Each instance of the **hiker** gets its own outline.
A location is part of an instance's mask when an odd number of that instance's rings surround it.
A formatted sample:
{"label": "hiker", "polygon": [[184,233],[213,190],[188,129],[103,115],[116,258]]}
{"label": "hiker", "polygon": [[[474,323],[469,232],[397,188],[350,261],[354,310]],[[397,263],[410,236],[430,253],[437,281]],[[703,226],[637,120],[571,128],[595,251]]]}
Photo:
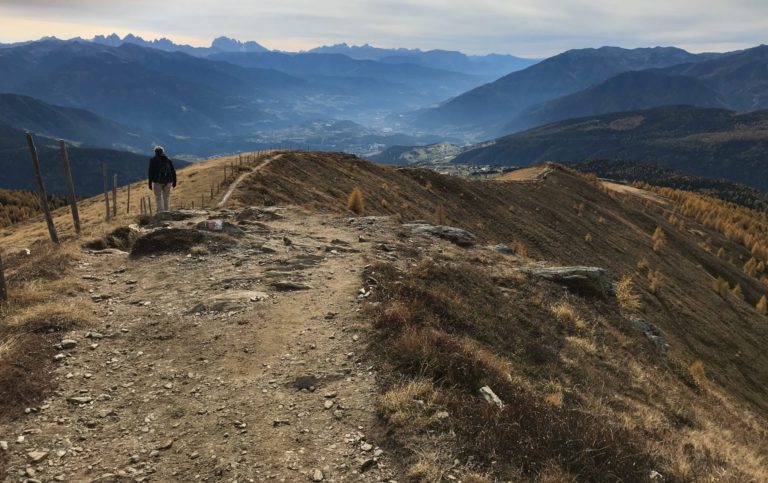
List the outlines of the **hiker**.
{"label": "hiker", "polygon": [[170,210],[170,205],[171,187],[175,188],[177,183],[176,173],[172,163],[165,153],[163,147],[157,146],[154,151],[155,155],[150,161],[148,174],[149,188],[154,191],[156,199],[156,212],[165,212]]}

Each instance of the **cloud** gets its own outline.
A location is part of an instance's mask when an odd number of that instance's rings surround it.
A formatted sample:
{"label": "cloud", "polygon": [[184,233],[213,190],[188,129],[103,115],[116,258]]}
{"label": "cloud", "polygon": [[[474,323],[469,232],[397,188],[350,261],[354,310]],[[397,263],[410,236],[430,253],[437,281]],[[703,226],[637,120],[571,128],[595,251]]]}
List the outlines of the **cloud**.
{"label": "cloud", "polygon": [[646,0],[639,2],[608,0],[407,0],[288,0],[272,1],[220,0],[216,2],[197,0],[132,1],[82,0],[62,2],[58,0],[3,0],[0,6],[0,41],[21,40],[20,35],[48,35],[71,36],[74,27],[83,29],[82,34],[139,31],[205,44],[218,34],[256,40],[272,48],[304,48],[341,41],[391,46],[457,49],[476,53],[495,52],[547,55],[571,48],[606,45],[637,46],[660,45],[684,45],[694,50],[723,50],[760,44],[768,27],[768,2],[760,0]]}

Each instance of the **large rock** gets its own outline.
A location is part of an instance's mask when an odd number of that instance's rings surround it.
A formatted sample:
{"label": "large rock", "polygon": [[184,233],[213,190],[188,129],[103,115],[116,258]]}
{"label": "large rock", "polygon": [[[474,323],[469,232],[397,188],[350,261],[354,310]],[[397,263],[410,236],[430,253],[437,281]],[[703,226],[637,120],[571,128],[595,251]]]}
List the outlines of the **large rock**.
{"label": "large rock", "polygon": [[277,212],[278,208],[269,208],[247,207],[235,216],[237,221],[255,221],[253,220],[270,221],[279,220],[285,217]]}
{"label": "large rock", "polygon": [[447,226],[416,223],[417,224],[407,224],[403,225],[405,228],[410,229],[413,234],[425,234],[445,239],[459,246],[466,247],[472,246],[476,243],[476,239],[475,235],[465,230],[459,228]]}
{"label": "large rock", "polygon": [[564,266],[562,267],[523,267],[518,269],[519,271],[543,278],[566,286],[573,289],[594,291],[606,295],[613,293],[613,288],[612,281],[606,269],[598,267],[580,266]]}
{"label": "large rock", "polygon": [[660,329],[653,324],[641,318],[630,318],[629,320],[633,327],[643,333],[648,340],[649,340],[654,344],[661,355],[666,355],[669,347]]}
{"label": "large rock", "polygon": [[187,220],[193,218],[200,217],[204,217],[208,215],[208,211],[192,210],[174,210],[172,211],[162,212],[154,214],[154,219],[157,221],[180,221]]}

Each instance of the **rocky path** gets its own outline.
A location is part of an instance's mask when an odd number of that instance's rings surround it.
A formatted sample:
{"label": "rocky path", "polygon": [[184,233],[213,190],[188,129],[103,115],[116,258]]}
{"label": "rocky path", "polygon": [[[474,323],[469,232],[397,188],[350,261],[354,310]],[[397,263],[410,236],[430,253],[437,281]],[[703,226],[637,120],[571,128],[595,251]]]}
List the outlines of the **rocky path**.
{"label": "rocky path", "polygon": [[[98,324],[66,334],[57,357],[57,391],[40,408],[31,408],[27,417],[1,430],[11,462],[5,481],[135,482],[388,481],[397,476],[396,465],[376,444],[375,371],[365,359],[366,327],[359,314],[361,277],[371,243],[362,243],[346,219],[326,217],[290,208],[270,211],[272,220],[249,221],[242,227],[247,231],[235,247],[215,254],[197,251],[132,259],[118,252],[84,254],[75,274],[89,289]],[[183,228],[206,217],[172,223]]]}
{"label": "rocky path", "polygon": [[220,208],[225,206],[234,192],[246,178],[255,172],[259,171],[273,162],[273,161],[282,157],[282,154],[278,154],[268,158],[253,169],[245,172],[238,177],[230,186],[220,202],[216,206]]}

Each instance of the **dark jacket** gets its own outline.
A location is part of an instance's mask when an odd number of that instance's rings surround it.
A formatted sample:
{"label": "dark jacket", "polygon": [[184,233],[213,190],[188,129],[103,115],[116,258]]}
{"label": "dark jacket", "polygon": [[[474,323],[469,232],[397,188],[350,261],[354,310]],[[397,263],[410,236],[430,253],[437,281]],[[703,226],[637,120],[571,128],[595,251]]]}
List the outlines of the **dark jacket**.
{"label": "dark jacket", "polygon": [[175,169],[170,159],[165,154],[157,155],[150,159],[148,174],[148,180],[151,189],[152,183],[158,183],[162,182],[158,179],[160,167],[167,161],[170,165],[172,174],[172,180],[171,182],[174,188],[177,182]]}

